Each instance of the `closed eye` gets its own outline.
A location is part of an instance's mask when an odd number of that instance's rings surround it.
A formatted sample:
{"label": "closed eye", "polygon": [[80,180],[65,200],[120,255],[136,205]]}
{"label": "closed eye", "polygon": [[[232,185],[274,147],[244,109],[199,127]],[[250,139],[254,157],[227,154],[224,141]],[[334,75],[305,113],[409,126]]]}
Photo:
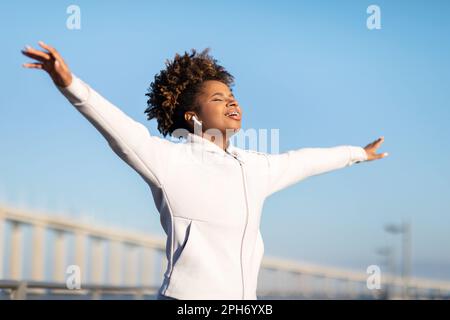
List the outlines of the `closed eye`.
{"label": "closed eye", "polygon": [[[211,98],[217,95],[218,96],[226,97],[224,96],[226,95],[220,92],[217,92],[215,93],[211,96]],[[230,93],[229,96],[231,98],[234,100],[235,98],[233,93]],[[225,100],[221,99],[215,98],[217,99],[210,100],[213,101],[223,101]]]}

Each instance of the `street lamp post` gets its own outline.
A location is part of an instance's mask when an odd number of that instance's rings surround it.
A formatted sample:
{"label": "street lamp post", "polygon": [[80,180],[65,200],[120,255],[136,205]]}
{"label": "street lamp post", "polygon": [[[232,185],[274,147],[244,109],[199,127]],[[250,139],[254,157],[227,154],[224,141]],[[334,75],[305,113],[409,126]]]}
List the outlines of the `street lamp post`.
{"label": "street lamp post", "polygon": [[392,234],[401,234],[402,236],[402,286],[402,298],[404,299],[408,297],[409,278],[411,273],[411,225],[409,222],[403,221],[401,225],[390,224],[385,226],[385,231]]}
{"label": "street lamp post", "polygon": [[384,276],[383,279],[385,279],[384,284],[384,293],[383,295],[386,300],[390,299],[391,295],[391,288],[393,283],[392,282],[395,272],[394,252],[393,248],[389,247],[381,247],[376,250],[376,253],[381,256],[385,258],[383,262],[383,263],[387,268],[389,275],[388,277]]}

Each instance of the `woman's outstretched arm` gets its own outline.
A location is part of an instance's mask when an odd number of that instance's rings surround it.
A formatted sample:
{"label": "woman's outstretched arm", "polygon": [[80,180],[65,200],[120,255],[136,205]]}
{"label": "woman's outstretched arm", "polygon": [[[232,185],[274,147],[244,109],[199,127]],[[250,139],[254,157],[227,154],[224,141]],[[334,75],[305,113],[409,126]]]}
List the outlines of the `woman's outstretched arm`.
{"label": "woman's outstretched arm", "polygon": [[340,146],[325,148],[303,148],[279,154],[266,154],[269,168],[269,179],[267,195],[268,196],[308,177],[324,173],[346,167],[364,161],[369,161],[383,158],[388,155],[387,153],[377,154],[376,151],[384,140],[384,136],[369,144],[364,148],[357,146],[344,145]]}
{"label": "woman's outstretched arm", "polygon": [[155,136],[151,136],[149,130],[142,124],[135,121],[85,83],[71,73],[70,69],[56,49],[39,41],[39,45],[45,50],[38,50],[27,46],[21,53],[37,61],[30,63],[24,63],[24,67],[44,70],[48,73],[57,87],[79,112],[103,135],[114,152],[142,176],[155,184],[160,185],[159,173],[164,165],[164,150],[170,142]]}

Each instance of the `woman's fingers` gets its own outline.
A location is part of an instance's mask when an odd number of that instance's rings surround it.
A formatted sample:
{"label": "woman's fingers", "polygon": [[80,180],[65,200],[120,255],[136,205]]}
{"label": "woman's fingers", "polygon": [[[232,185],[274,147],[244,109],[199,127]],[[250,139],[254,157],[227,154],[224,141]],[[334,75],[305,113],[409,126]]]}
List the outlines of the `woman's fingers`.
{"label": "woman's fingers", "polygon": [[379,148],[384,141],[384,137],[381,137],[375,141],[372,146],[373,149],[375,150]]}
{"label": "woman's fingers", "polygon": [[384,158],[388,156],[389,154],[386,152],[378,154],[377,154],[374,152],[370,152],[366,153],[368,154],[368,159],[366,160],[372,161],[370,160],[375,160]]}
{"label": "woman's fingers", "polygon": [[383,136],[379,138],[372,143],[375,147],[376,144],[377,146],[381,145],[382,142],[384,142],[384,138]]}
{"label": "woman's fingers", "polygon": [[380,154],[375,155],[377,159],[380,159],[385,157],[389,155],[387,154],[389,153],[385,152]]}
{"label": "woman's fingers", "polygon": [[55,50],[52,46],[48,45],[41,41],[39,41],[38,44],[43,48],[47,50],[54,58],[58,60],[62,60],[61,56],[59,54],[56,49]]}
{"label": "woman's fingers", "polygon": [[25,56],[29,57],[38,61],[39,62],[26,63],[22,65],[27,68],[43,69],[49,74],[53,81],[56,85],[62,87],[66,87],[70,85],[72,81],[72,75],[69,68],[60,55],[53,47],[46,44],[39,40],[39,46],[45,50],[37,50],[27,46],[22,52]]}
{"label": "woman's fingers", "polygon": [[388,156],[388,153],[386,152],[378,154],[377,155],[376,151],[381,145],[384,141],[384,136],[382,136],[380,137],[371,143],[370,143],[364,148],[366,152],[368,155],[368,160],[374,160],[383,158]]}
{"label": "woman's fingers", "polygon": [[28,68],[43,69],[43,64],[41,63],[24,63],[23,66],[24,67]]}
{"label": "woman's fingers", "polygon": [[23,54],[28,57],[42,62],[50,61],[51,59],[50,55],[49,55],[44,52],[32,49],[28,49],[27,51],[23,50],[22,51]]}
{"label": "woman's fingers", "polygon": [[365,147],[371,148],[375,148],[375,149],[379,148],[379,147],[384,141],[384,136],[381,137],[371,143],[370,143]]}

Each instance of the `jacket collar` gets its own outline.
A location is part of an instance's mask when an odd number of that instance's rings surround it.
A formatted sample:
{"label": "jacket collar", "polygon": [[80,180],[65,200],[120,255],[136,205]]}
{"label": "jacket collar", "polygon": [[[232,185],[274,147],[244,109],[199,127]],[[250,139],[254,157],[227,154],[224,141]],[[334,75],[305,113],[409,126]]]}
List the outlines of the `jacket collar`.
{"label": "jacket collar", "polygon": [[186,144],[192,144],[193,146],[200,147],[204,150],[208,152],[216,153],[220,155],[224,155],[227,153],[237,158],[239,161],[244,162],[240,150],[232,144],[230,140],[228,140],[228,145],[225,151],[214,143],[203,137],[199,135],[188,132],[186,136]]}

